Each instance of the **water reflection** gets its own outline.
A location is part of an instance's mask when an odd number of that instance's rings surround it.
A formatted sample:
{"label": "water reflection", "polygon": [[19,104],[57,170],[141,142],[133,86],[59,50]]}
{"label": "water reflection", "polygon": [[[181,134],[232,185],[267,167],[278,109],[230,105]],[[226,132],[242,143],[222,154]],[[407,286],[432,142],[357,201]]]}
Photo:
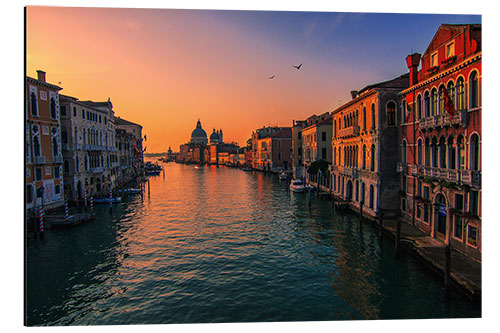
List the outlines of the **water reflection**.
{"label": "water reflection", "polygon": [[142,200],[139,195],[128,198],[110,214],[107,207],[97,206],[99,219],[70,230],[48,231],[44,241],[29,242],[27,252],[27,312],[29,325],[194,323],[203,322],[289,321],[312,320],[414,318],[479,316],[480,311],[455,294],[453,305],[447,308],[443,302],[441,285],[409,257],[395,261],[391,243],[379,241],[376,229],[368,225],[360,227],[357,216],[332,211],[331,203],[312,197],[310,210],[305,194],[290,193],[286,184],[273,176],[221,167],[195,167],[191,165],[167,164],[164,175],[150,178],[150,198]]}

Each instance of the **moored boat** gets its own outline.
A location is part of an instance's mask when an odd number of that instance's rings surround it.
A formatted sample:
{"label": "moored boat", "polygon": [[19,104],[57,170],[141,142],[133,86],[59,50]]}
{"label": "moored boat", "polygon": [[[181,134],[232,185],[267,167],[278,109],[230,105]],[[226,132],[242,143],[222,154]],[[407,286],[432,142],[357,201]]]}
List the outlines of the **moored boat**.
{"label": "moored boat", "polygon": [[301,181],[303,180],[293,179],[290,185],[290,190],[293,192],[299,193],[304,192],[305,188],[304,183]]}
{"label": "moored boat", "polygon": [[[109,197],[107,198],[94,198],[93,201],[94,203],[99,204],[105,204],[105,203],[109,204],[110,203],[110,199]],[[113,203],[120,203],[122,199],[121,197],[113,197],[112,200]]]}

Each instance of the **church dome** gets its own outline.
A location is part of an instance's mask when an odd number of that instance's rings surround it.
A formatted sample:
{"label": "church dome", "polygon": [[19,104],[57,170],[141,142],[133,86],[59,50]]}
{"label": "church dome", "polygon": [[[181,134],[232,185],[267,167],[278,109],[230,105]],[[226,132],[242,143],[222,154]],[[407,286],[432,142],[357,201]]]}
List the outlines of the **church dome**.
{"label": "church dome", "polygon": [[207,135],[206,133],[201,126],[201,123],[199,119],[198,120],[197,125],[195,129],[193,131],[191,135],[191,141],[194,143],[207,143],[208,139],[207,140]]}
{"label": "church dome", "polygon": [[220,136],[218,134],[215,130],[215,127],[213,131],[213,132],[210,136],[210,142],[212,143],[216,143],[220,142]]}

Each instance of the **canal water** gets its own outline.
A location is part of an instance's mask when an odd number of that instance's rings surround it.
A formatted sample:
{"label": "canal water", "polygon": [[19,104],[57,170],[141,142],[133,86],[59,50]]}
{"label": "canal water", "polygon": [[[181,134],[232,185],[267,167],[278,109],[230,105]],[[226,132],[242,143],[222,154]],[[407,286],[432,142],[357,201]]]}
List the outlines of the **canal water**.
{"label": "canal water", "polygon": [[481,310],[462,295],[452,292],[450,301],[444,302],[442,283],[417,261],[405,254],[396,261],[392,243],[387,239],[380,240],[376,228],[366,224],[360,229],[358,217],[350,213],[333,212],[331,202],[313,197],[310,210],[305,194],[290,193],[285,183],[278,180],[277,176],[222,167],[201,167],[170,163],[165,165],[165,174],[150,178],[150,196],[146,187],[145,195],[129,196],[110,213],[108,206],[97,206],[97,219],[67,230],[47,230],[44,240],[29,240],[26,252],[26,313],[28,325],[76,325],[247,322],[468,317],[480,317]]}

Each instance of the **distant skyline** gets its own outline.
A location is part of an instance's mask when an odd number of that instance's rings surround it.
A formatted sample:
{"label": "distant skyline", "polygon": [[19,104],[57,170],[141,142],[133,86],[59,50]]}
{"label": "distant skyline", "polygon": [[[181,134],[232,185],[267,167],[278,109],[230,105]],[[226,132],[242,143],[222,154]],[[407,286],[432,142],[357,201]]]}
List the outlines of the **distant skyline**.
{"label": "distant skyline", "polygon": [[[405,57],[412,52],[423,53],[442,23],[481,23],[481,16],[475,15],[345,13],[307,12],[190,10],[51,7],[28,7],[26,18],[27,76],[36,77],[36,69],[47,71],[47,81],[62,86],[61,93],[84,100],[104,101],[111,98],[117,116],[141,124],[147,137],[147,152],[163,152],[170,146],[177,152],[181,143],[187,143],[199,117],[208,137],[214,128],[223,128],[225,141],[235,141],[244,146],[252,131],[265,125],[291,126],[293,119],[300,120],[312,115],[331,111],[350,99],[350,90],[358,90],[369,84],[390,79],[407,72]],[[302,63],[300,70],[292,67]]]}

